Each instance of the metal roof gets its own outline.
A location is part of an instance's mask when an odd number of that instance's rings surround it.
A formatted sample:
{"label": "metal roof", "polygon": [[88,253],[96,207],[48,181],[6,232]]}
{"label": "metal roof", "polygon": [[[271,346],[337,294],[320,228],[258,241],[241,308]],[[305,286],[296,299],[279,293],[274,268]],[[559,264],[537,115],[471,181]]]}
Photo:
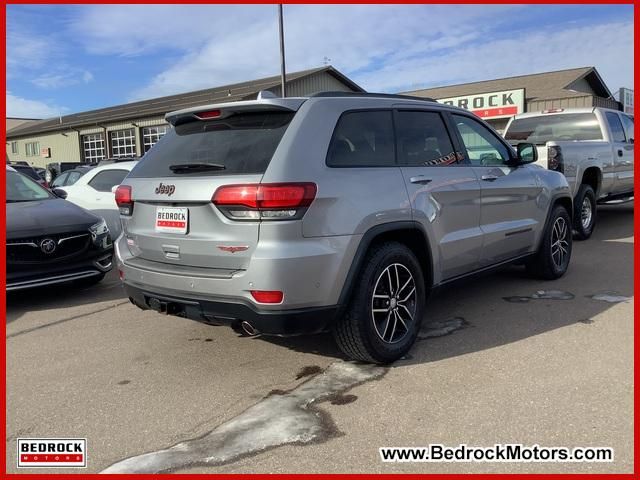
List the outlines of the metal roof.
{"label": "metal roof", "polygon": [[[141,101],[53,118],[18,126],[7,132],[7,138],[11,138],[67,130],[80,127],[98,126],[102,123],[113,122],[163,115],[171,111],[207,104],[251,99],[261,90],[280,86],[280,75],[260,79],[174,95]],[[289,82],[322,73],[331,75],[352,89],[358,91],[365,91],[347,77],[331,66],[326,66],[287,74],[285,79]]]}
{"label": "metal roof", "polygon": [[[594,67],[583,67],[579,68],[511,77],[442,87],[422,89],[403,93],[407,95],[426,96],[438,99],[493,92],[524,88],[527,101],[534,100],[544,100],[561,98],[578,97],[593,94],[606,98],[611,97],[611,93]],[[594,93],[571,90],[571,85],[583,79],[588,82]]]}

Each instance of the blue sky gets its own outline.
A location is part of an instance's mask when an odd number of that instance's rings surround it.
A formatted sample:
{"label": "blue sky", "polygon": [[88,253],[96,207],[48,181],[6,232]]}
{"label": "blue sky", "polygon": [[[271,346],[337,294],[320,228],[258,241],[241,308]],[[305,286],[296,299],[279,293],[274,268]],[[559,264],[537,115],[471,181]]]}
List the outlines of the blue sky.
{"label": "blue sky", "polygon": [[[279,74],[279,66],[276,6],[210,5],[7,5],[7,116],[43,118]],[[633,11],[631,5],[400,5],[285,5],[285,31],[288,71],[322,66],[324,58],[367,90],[391,92],[584,66],[596,66],[613,93],[620,87],[633,87]]]}

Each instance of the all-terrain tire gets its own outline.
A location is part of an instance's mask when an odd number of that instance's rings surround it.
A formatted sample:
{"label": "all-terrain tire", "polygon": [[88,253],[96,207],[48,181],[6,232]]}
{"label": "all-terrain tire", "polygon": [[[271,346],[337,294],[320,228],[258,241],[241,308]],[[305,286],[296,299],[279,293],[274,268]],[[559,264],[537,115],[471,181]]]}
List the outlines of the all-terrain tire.
{"label": "all-terrain tire", "polygon": [[[349,304],[344,315],[336,321],[332,329],[333,336],[341,350],[352,359],[372,363],[384,364],[393,362],[406,354],[416,340],[422,321],[426,298],[424,276],[419,262],[413,252],[403,244],[396,242],[386,242],[373,246],[366,256]],[[413,296],[409,295],[413,288]]]}
{"label": "all-terrain tire", "polygon": [[567,271],[571,256],[572,248],[571,218],[566,208],[561,205],[555,205],[543,233],[543,237],[538,251],[532,259],[527,262],[526,267],[528,272],[535,277],[549,280],[553,280],[562,277]]}
{"label": "all-terrain tire", "polygon": [[585,240],[591,237],[596,223],[596,196],[592,186],[582,183],[574,200],[574,223],[573,228],[575,233],[573,237],[577,240]]}

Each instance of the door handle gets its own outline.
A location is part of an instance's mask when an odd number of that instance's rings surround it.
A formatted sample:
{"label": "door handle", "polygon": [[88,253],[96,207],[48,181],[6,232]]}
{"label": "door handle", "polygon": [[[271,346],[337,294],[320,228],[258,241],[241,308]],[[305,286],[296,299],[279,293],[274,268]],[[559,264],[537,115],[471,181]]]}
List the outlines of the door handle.
{"label": "door handle", "polygon": [[433,179],[427,178],[423,175],[417,175],[419,176],[412,177],[410,178],[410,182],[414,184],[426,184],[430,183]]}
{"label": "door handle", "polygon": [[618,149],[618,151],[617,152],[619,157],[622,157],[623,155],[623,151],[622,149]]}
{"label": "door handle", "polygon": [[484,175],[480,178],[484,181],[490,181],[492,182],[498,179],[498,176],[494,175]]}

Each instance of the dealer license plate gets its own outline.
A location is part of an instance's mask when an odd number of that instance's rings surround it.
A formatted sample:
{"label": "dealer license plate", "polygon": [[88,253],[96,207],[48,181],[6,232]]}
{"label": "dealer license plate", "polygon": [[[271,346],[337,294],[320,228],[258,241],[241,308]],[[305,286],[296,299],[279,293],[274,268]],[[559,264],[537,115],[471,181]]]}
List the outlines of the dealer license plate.
{"label": "dealer license plate", "polygon": [[155,231],[160,232],[167,233],[186,234],[188,225],[188,208],[164,207],[157,207],[156,210]]}

